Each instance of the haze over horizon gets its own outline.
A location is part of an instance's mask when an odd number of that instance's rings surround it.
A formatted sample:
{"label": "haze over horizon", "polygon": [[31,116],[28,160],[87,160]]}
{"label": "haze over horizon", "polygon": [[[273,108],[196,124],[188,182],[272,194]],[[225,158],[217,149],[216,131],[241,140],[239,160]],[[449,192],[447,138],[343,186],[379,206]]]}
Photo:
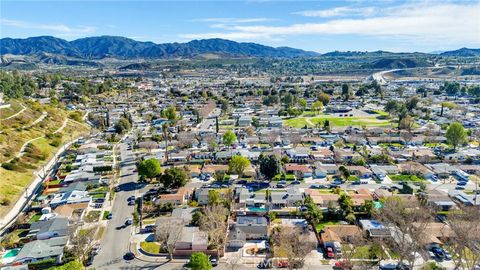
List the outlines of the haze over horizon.
{"label": "haze over horizon", "polygon": [[66,2],[46,1],[2,1],[0,28],[0,37],[22,38],[47,35],[70,40],[86,37],[106,35],[126,37],[141,41],[151,41],[156,43],[187,42],[194,39],[220,38],[241,42],[252,42],[276,47],[285,46],[323,53],[331,51],[359,51],[426,52],[452,50],[463,47],[480,48],[480,22],[478,15],[480,8],[480,1],[375,1],[273,2],[269,1],[181,2],[149,1],[145,2],[109,1],[70,1]]}

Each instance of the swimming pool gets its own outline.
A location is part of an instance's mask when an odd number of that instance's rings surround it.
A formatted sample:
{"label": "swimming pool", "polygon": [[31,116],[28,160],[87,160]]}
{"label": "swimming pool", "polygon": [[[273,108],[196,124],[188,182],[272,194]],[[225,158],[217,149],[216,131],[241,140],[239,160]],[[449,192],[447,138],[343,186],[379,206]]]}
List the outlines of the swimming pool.
{"label": "swimming pool", "polygon": [[262,212],[266,211],[266,208],[256,207],[252,207],[248,208],[249,211],[254,212]]}
{"label": "swimming pool", "polygon": [[16,249],[7,250],[0,259],[0,264],[7,264],[13,262],[15,258],[18,254],[20,250],[20,248],[16,248]]}
{"label": "swimming pool", "polygon": [[21,249],[16,248],[18,249],[13,249],[6,251],[6,253],[2,256],[2,260],[3,259],[9,258],[17,256],[20,250]]}
{"label": "swimming pool", "polygon": [[383,204],[382,203],[378,201],[374,201],[374,205],[375,209],[378,209],[382,208]]}

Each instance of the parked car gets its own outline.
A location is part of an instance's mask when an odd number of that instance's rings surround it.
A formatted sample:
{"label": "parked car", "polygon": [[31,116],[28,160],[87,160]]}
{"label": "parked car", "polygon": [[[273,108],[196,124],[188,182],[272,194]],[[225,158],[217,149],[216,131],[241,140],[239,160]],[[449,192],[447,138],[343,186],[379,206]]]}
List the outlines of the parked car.
{"label": "parked car", "polygon": [[126,200],[131,201],[135,201],[135,199],[136,199],[134,195],[131,196]]}
{"label": "parked car", "polygon": [[327,255],[327,258],[334,258],[335,256],[333,249],[331,247],[327,247],[326,251]]}
{"label": "parked car", "polygon": [[211,265],[214,267],[218,266],[218,260],[215,258],[211,258],[210,261]]}
{"label": "parked car", "polygon": [[131,200],[129,201],[128,202],[129,207],[130,206],[135,205],[135,200]]}
{"label": "parked car", "polygon": [[106,218],[109,220],[112,219],[113,216],[112,213],[109,213]]}
{"label": "parked car", "polygon": [[431,250],[434,254],[437,259],[445,259],[445,252],[442,248],[438,247],[433,247]]}
{"label": "parked car", "polygon": [[293,185],[297,185],[301,183],[299,180],[295,180],[294,182],[293,180],[291,184]]}

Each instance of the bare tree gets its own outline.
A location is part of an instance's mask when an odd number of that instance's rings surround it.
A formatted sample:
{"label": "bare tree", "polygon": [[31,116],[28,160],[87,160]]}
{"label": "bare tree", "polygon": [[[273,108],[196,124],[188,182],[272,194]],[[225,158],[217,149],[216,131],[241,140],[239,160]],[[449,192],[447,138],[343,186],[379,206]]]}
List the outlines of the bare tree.
{"label": "bare tree", "polygon": [[395,243],[399,256],[399,263],[408,262],[410,267],[413,268],[416,255],[424,249],[427,238],[426,231],[430,222],[432,221],[432,215],[429,210],[425,208],[418,201],[413,205],[406,206],[399,197],[391,197],[386,200],[381,210],[376,213],[376,218],[384,224],[386,225]]}
{"label": "bare tree", "polygon": [[227,218],[229,214],[228,209],[221,205],[209,205],[203,209],[203,214],[199,220],[200,230],[208,232],[210,246],[216,249],[218,254],[219,250],[223,248],[226,242],[227,232]]}
{"label": "bare tree", "polygon": [[306,232],[298,228],[289,226],[287,227],[276,227],[272,234],[272,238],[274,246],[274,252],[276,257],[283,257],[287,260],[289,269],[301,268],[304,263],[305,258],[307,254],[311,252],[315,248],[317,243],[316,240],[312,241],[309,238],[308,232]]}
{"label": "bare tree", "polygon": [[197,141],[194,133],[190,132],[180,132],[177,136],[178,146],[182,148],[190,147],[194,144],[198,142]]}
{"label": "bare tree", "polygon": [[70,235],[69,248],[72,253],[81,261],[87,258],[88,253],[92,247],[94,242],[95,236],[96,228],[97,227],[83,230],[79,229],[77,231],[77,227],[72,227],[69,229]]}
{"label": "bare tree", "polygon": [[185,224],[184,224],[183,220],[176,218],[168,218],[158,224],[156,230],[156,237],[157,241],[161,243],[166,249],[169,254],[171,261],[173,258],[173,254],[175,251],[176,242],[177,243],[181,237],[182,231]]}
{"label": "bare tree", "polygon": [[456,254],[452,258],[457,269],[473,269],[480,261],[480,209],[473,207],[465,207],[458,211],[452,211],[448,216],[448,223],[452,231],[444,230],[444,239],[446,239],[446,244],[452,248],[452,251]]}

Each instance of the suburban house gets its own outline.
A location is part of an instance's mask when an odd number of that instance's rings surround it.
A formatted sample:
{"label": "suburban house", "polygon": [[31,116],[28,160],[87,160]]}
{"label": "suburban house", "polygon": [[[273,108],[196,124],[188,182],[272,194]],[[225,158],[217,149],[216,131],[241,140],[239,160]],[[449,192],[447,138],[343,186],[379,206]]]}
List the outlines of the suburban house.
{"label": "suburban house", "polygon": [[290,173],[295,174],[296,177],[301,179],[303,178],[307,178],[312,176],[312,169],[307,165],[302,165],[290,163],[286,164],[285,165],[285,169],[286,173]]}
{"label": "suburban house", "polygon": [[49,203],[50,207],[55,208],[61,205],[70,204],[76,204],[87,203],[87,204],[91,202],[91,198],[87,191],[82,191],[74,190],[72,191],[71,191],[60,193],[55,194],[53,198]]}
{"label": "suburban house", "polygon": [[44,260],[49,259],[55,259],[57,263],[61,263],[64,252],[64,248],[68,241],[68,237],[66,236],[42,240],[37,240],[30,242],[26,243],[19,252],[15,258],[13,264],[26,264],[30,263]]}
{"label": "suburban house", "polygon": [[182,187],[178,189],[176,193],[170,194],[164,194],[160,195],[158,199],[155,202],[155,204],[160,204],[171,203],[174,205],[180,205],[187,204],[190,198],[192,193],[191,189],[183,187]]}
{"label": "suburban house", "polygon": [[243,247],[248,240],[268,240],[268,222],[266,218],[262,216],[237,216],[236,222],[230,225],[230,230],[229,234],[228,245],[230,247],[238,248]]}
{"label": "suburban house", "polygon": [[38,221],[31,224],[28,235],[33,236],[38,240],[43,240],[57,237],[68,236],[68,218],[59,216],[55,217],[55,218],[43,221]]}
{"label": "suburban house", "polygon": [[303,192],[302,192],[297,188],[289,188],[285,190],[272,190],[272,192],[270,192],[270,209],[280,209],[286,207],[292,207],[296,206],[296,203],[301,203],[303,200]]}

